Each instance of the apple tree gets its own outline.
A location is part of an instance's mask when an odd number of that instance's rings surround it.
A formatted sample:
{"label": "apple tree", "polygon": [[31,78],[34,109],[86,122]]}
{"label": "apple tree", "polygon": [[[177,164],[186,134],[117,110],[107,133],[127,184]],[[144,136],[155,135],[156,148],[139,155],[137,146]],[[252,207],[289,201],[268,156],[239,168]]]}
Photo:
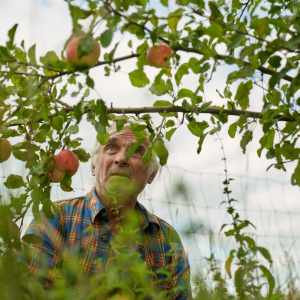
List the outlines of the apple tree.
{"label": "apple tree", "polygon": [[[252,141],[254,128],[260,126],[262,130],[257,151],[258,156],[265,155],[270,161],[270,166],[285,171],[287,163],[294,162],[290,183],[300,186],[300,149],[298,143],[300,124],[300,67],[300,4],[299,0],[279,1],[267,0],[227,1],[180,0],[174,1],[160,0],[160,4],[150,0],[86,0],[80,7],[76,1],[67,0],[74,30],[70,34],[70,40],[75,37],[76,41],[66,52],[56,53],[50,49],[41,57],[36,57],[35,45],[26,48],[24,42],[16,44],[14,40],[17,24],[9,30],[6,44],[0,46],[0,150],[0,161],[5,160],[10,149],[4,147],[3,142],[19,136],[19,142],[12,145],[12,156],[25,163],[28,174],[24,177],[8,173],[5,186],[10,189],[22,189],[21,195],[1,204],[1,214],[10,230],[1,230],[4,254],[6,249],[20,249],[14,222],[21,220],[31,205],[35,218],[39,219],[39,205],[50,219],[56,207],[50,199],[51,181],[59,181],[63,191],[72,191],[72,176],[75,171],[63,172],[62,177],[51,177],[56,166],[54,157],[63,150],[71,150],[82,163],[88,161],[90,156],[82,147],[80,138],[73,136],[78,132],[84,118],[95,128],[95,135],[101,144],[105,144],[108,138],[106,130],[110,122],[115,122],[119,131],[132,116],[137,122],[132,125],[132,130],[139,140],[127,151],[127,158],[132,154],[144,137],[143,132],[145,128],[149,129],[151,145],[143,158],[144,163],[150,162],[153,150],[157,155],[162,166],[166,164],[169,155],[163,141],[170,140],[179,126],[186,126],[191,134],[199,138],[197,153],[201,152],[206,136],[219,133],[225,124],[229,125],[228,133],[231,138],[240,139],[241,150],[245,153],[247,145]],[[92,99],[89,91],[94,89],[95,79],[90,74],[91,68],[100,68],[104,77],[122,70],[120,61],[133,60],[136,68],[128,74],[132,86],[137,88],[146,87],[159,99],[150,107],[133,107],[128,103],[122,107],[107,106],[109,99]],[[214,80],[215,74],[225,66],[231,71],[223,78],[225,88],[217,91],[222,102],[205,98],[206,83]],[[192,89],[186,88],[183,83],[188,76],[196,78],[197,85]],[[123,36],[127,37],[126,41],[128,52],[121,56],[117,55]],[[261,268],[262,273],[269,281],[269,286],[274,286],[267,270]],[[153,115],[160,115],[161,121],[157,127],[152,120]],[[251,95],[254,89],[262,90],[260,99]],[[70,97],[76,98],[76,105],[71,105],[64,100]],[[156,72],[154,79],[148,74],[149,64]],[[242,299],[245,292],[240,288],[238,292]],[[234,220],[235,233],[240,232]],[[98,61],[99,51],[101,47],[102,58]],[[68,50],[76,57],[68,57]],[[232,251],[229,264],[235,255]],[[205,114],[210,118],[198,118]],[[268,261],[268,254],[262,252]],[[254,246],[247,240],[248,246]]]}

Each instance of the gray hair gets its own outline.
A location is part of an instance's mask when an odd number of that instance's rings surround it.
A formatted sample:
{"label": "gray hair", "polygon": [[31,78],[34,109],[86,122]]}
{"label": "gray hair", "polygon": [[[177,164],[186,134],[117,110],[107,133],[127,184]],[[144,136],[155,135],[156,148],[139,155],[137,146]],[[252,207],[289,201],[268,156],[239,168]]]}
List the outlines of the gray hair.
{"label": "gray hair", "polygon": [[[153,150],[152,152],[152,159],[151,159],[148,171],[148,175],[152,174],[155,170],[159,170],[159,166],[160,167],[156,153]],[[96,140],[94,146],[91,151],[91,161],[92,165],[95,165],[97,162],[98,155],[101,144]],[[107,132],[110,136],[114,131],[115,133],[117,130],[116,125],[114,122],[112,125],[108,127]],[[126,122],[123,128],[127,127],[131,128],[130,127],[131,122]],[[144,131],[147,135],[149,138],[149,133],[147,129],[144,130]]]}

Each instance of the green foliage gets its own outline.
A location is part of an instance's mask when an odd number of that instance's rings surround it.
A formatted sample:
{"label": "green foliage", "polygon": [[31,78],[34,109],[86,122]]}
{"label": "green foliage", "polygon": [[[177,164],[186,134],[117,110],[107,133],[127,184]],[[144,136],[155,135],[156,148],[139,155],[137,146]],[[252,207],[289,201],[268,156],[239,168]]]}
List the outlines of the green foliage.
{"label": "green foliage", "polygon": [[[253,125],[261,126],[263,132],[259,142],[258,157],[265,151],[267,159],[271,161],[270,167],[284,170],[287,163],[294,162],[290,183],[300,186],[299,110],[300,100],[299,93],[300,85],[299,20],[300,4],[298,0],[284,1],[227,1],[177,0],[176,4],[161,0],[158,8],[149,0],[112,1],[88,0],[83,6],[67,0],[73,27],[73,35],[82,35],[78,48],[79,57],[91,52],[95,41],[100,41],[104,51],[104,77],[121,70],[119,61],[135,58],[137,67],[128,73],[130,82],[135,88],[149,87],[150,92],[158,97],[166,95],[168,100],[158,99],[148,112],[143,108],[139,109],[134,118],[150,131],[150,146],[142,157],[145,164],[151,160],[154,150],[162,166],[167,163],[168,155],[164,139],[170,140],[179,126],[186,126],[191,133],[199,138],[197,153],[201,153],[206,135],[215,135],[230,121],[228,133],[231,138],[239,138],[243,153],[253,138]],[[51,219],[53,206],[50,197],[51,183],[47,174],[53,167],[53,158],[62,148],[72,149],[83,163],[89,160],[89,156],[81,145],[82,138],[78,137],[83,116],[95,129],[95,137],[103,146],[109,137],[106,130],[110,122],[115,122],[117,130],[121,130],[128,118],[130,102],[125,104],[122,113],[106,106],[109,99],[91,99],[90,92],[95,84],[88,69],[76,70],[68,63],[63,55],[59,55],[51,49],[40,57],[36,57],[36,44],[25,48],[26,43],[16,44],[14,37],[18,28],[15,24],[9,31],[6,44],[0,46],[0,137],[17,138],[18,142],[13,145],[13,156],[24,163],[27,171],[26,177],[8,173],[4,185],[10,189],[20,191],[20,197],[12,196],[8,201],[15,208],[11,220],[21,220],[31,205],[34,215],[38,218],[40,205]],[[235,238],[239,246],[238,251],[231,253],[227,262],[228,271],[234,261],[238,261],[239,267],[234,275],[237,293],[241,299],[245,299],[245,293],[257,296],[260,286],[250,286],[254,271],[258,271],[265,278],[269,288],[269,296],[272,300],[273,280],[267,268],[252,261],[252,257],[259,253],[269,262],[270,258],[266,249],[257,247],[251,238],[241,231],[251,223],[240,219],[229,198],[227,211],[233,218],[232,228],[224,234]],[[156,77],[152,78],[145,51],[156,42],[169,44],[173,52],[170,66],[162,69],[155,69]],[[215,99],[206,99],[206,83],[215,80],[214,74],[225,66],[229,66],[230,72],[224,79],[225,90],[218,92],[223,104],[218,104]],[[123,33],[129,34],[130,55],[115,58],[117,49],[123,38]],[[37,298],[35,290],[40,292],[41,286],[28,280],[23,287],[31,299]],[[141,127],[132,128],[139,141],[127,151],[128,160],[143,139]],[[59,185],[65,191],[72,191],[72,176],[67,175]],[[162,122],[158,127],[154,126],[149,112],[161,114]],[[182,84],[189,78],[195,79],[195,87],[191,90]],[[72,106],[63,101],[69,97],[76,98],[76,104]],[[78,74],[85,77],[86,87],[78,79]],[[199,119],[204,113],[212,116],[206,120]],[[98,29],[102,22],[106,26],[101,33]],[[82,19],[85,23],[88,32],[83,32]],[[254,88],[261,88],[264,93],[255,93]],[[254,113],[248,110],[253,106],[259,109]],[[14,260],[17,269],[25,267]],[[183,113],[183,119],[178,118],[178,112]],[[140,42],[135,49],[133,40]],[[227,118],[233,114],[237,119]],[[187,61],[184,53],[189,54]]]}

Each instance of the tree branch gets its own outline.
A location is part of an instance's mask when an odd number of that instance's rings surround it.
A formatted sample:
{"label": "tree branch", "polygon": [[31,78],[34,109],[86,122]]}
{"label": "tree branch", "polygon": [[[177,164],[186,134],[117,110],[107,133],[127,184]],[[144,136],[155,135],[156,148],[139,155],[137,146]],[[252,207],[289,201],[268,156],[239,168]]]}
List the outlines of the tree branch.
{"label": "tree branch", "polygon": [[[183,51],[192,53],[196,53],[202,55],[204,55],[201,51],[190,48],[180,46],[176,46],[174,50],[179,51]],[[260,66],[256,69],[258,70],[265,74],[271,75],[279,73],[273,70]],[[222,60],[224,60],[227,58],[233,58],[232,56],[228,56],[219,54],[216,54],[215,58]],[[286,75],[281,78],[284,79],[287,81],[291,82],[294,78],[288,75]],[[246,61],[243,61],[243,63],[246,67],[246,65],[250,65],[250,63]]]}
{"label": "tree branch", "polygon": [[[186,110],[180,106],[162,106],[160,107],[147,107],[121,108],[107,107],[107,114],[134,114],[136,115],[146,113],[169,113],[180,112],[184,113],[195,112],[201,114],[213,114],[218,115],[222,109],[222,113],[226,114],[230,116],[239,116],[244,115],[250,118],[257,119],[262,117],[259,112],[239,110],[216,108],[212,107],[202,112],[200,107],[190,110]],[[293,116],[289,117],[284,115],[278,115],[274,117],[281,121],[294,122]],[[14,122],[13,124],[8,124],[8,127],[12,127],[21,125],[25,125],[23,124]],[[67,106],[65,108],[66,111],[73,111],[75,107]],[[50,119],[57,115],[57,113],[53,113],[47,116]]]}
{"label": "tree branch", "polygon": [[[180,106],[165,106],[163,107],[147,107],[125,108],[120,108],[108,107],[107,110],[108,113],[132,114],[151,113],[162,113],[181,112],[185,113],[192,112],[196,112],[206,114],[219,114],[221,108],[214,108],[212,107],[202,112],[200,107],[193,110],[186,110]],[[239,110],[223,109],[223,113],[229,115],[236,116],[245,115],[251,118],[262,118],[259,112]],[[275,116],[281,121],[295,121],[287,116],[282,115]]]}

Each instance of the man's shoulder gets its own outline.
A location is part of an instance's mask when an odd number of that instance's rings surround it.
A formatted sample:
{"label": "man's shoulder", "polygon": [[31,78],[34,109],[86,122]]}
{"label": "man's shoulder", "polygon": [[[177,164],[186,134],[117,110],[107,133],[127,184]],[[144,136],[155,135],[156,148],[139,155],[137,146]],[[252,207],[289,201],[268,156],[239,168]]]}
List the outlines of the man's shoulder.
{"label": "man's shoulder", "polygon": [[53,202],[55,206],[65,211],[74,210],[74,209],[83,208],[85,204],[86,197],[85,195],[83,196],[76,197],[64,199],[56,201]]}
{"label": "man's shoulder", "polygon": [[154,215],[158,220],[161,227],[161,229],[164,233],[170,240],[174,242],[176,241],[180,241],[180,238],[178,233],[176,229],[166,221],[163,219],[159,217]]}
{"label": "man's shoulder", "polygon": [[144,214],[148,215],[148,220],[151,220],[151,223],[155,223],[157,226],[156,227],[163,232],[164,236],[173,241],[180,241],[180,238],[177,232],[172,225],[171,226],[168,222],[154,214],[150,212],[140,203],[139,202],[140,207],[141,207]]}

